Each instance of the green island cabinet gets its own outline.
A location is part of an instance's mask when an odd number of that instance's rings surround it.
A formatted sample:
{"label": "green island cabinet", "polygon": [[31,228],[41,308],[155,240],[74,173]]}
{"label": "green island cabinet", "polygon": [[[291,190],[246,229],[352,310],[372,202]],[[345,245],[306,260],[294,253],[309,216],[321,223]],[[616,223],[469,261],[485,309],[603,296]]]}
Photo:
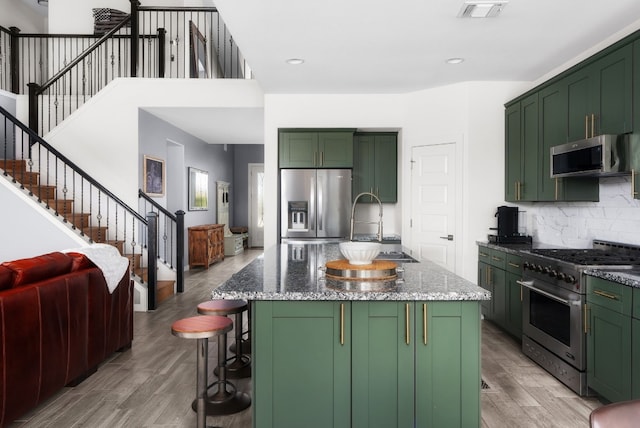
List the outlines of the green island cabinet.
{"label": "green island cabinet", "polygon": [[334,130],[329,129],[325,130],[279,130],[279,168],[353,168],[353,135],[356,129],[338,129]]}
{"label": "green island cabinet", "polygon": [[631,350],[632,360],[632,399],[640,399],[640,319],[640,288],[633,288],[632,324],[632,346]]}
{"label": "green island cabinet", "polygon": [[254,301],[252,327],[255,346],[253,356],[254,400],[254,422],[256,427],[285,428],[296,427],[476,427],[480,425],[480,318],[478,302],[398,302],[334,301]]}
{"label": "green island cabinet", "polygon": [[[595,277],[587,277],[587,306],[588,322],[586,327],[587,335],[587,383],[590,389],[596,391],[599,395],[612,402],[628,400],[632,398],[632,310],[633,288],[622,284]],[[640,370],[640,366],[636,363],[635,370]]]}
{"label": "green island cabinet", "polygon": [[[384,203],[397,203],[397,133],[393,133],[356,133],[354,137],[354,150],[352,192],[353,199],[362,192],[369,192],[375,194]],[[374,198],[361,198],[361,202],[373,202]]]}
{"label": "green island cabinet", "polygon": [[491,300],[482,302],[482,313],[485,318],[493,322],[516,338],[521,340],[522,330],[522,293],[521,286],[518,282],[522,277],[522,263],[521,256],[497,249],[478,246],[478,285],[492,293]]}
{"label": "green island cabinet", "polygon": [[636,40],[633,44],[633,72],[633,104],[634,118],[633,125],[634,131],[632,135],[630,165],[632,172],[631,194],[636,199],[640,199],[640,40]]}

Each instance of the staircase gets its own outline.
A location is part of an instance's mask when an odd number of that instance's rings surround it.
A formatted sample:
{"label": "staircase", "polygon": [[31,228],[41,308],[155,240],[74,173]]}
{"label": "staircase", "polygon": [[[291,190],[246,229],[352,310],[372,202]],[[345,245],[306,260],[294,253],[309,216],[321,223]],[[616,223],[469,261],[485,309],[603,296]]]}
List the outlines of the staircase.
{"label": "staircase", "polygon": [[[78,231],[88,242],[105,243],[116,247],[121,254],[129,259],[130,271],[133,278],[140,278],[143,284],[149,282],[148,267],[143,266],[143,253],[125,253],[125,240],[118,240],[108,239],[108,226],[92,223],[91,213],[75,212],[73,199],[58,199],[57,194],[58,188],[54,185],[40,184],[40,172],[30,171],[27,160],[23,159],[0,159],[0,166],[4,171],[4,175],[21,186],[29,195],[38,200],[40,204],[63,222],[68,224],[71,228]],[[176,281],[172,279],[156,280],[156,303],[160,304],[176,293]],[[138,307],[139,311],[144,309]]]}

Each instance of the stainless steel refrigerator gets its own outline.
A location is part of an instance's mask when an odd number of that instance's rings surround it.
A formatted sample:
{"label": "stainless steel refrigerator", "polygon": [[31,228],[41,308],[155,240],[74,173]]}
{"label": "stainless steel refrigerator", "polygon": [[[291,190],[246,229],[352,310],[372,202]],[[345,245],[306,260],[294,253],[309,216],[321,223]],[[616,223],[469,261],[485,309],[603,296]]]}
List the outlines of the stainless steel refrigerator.
{"label": "stainless steel refrigerator", "polygon": [[351,169],[281,169],[281,194],[280,200],[281,232],[281,238],[291,239],[300,238],[304,239],[315,238],[348,238],[349,234],[351,207]]}

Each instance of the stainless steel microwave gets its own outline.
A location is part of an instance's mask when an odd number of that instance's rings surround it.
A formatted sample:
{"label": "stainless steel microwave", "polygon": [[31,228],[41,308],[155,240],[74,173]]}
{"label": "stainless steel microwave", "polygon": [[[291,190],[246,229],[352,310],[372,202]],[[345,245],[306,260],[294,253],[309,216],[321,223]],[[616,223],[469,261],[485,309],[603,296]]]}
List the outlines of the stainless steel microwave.
{"label": "stainless steel microwave", "polygon": [[626,174],[630,172],[629,165],[629,138],[628,134],[620,135],[614,135],[606,134],[582,140],[551,147],[550,151],[551,177],[592,176],[609,176]]}

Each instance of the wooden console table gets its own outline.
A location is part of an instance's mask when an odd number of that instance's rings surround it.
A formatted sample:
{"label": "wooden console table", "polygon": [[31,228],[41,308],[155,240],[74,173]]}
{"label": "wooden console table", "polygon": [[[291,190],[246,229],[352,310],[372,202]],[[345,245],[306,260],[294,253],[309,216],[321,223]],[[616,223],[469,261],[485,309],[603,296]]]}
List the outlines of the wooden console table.
{"label": "wooden console table", "polygon": [[188,228],[189,263],[190,270],[195,266],[203,266],[208,269],[209,265],[216,262],[224,259],[224,225],[220,224],[210,224],[191,227]]}

